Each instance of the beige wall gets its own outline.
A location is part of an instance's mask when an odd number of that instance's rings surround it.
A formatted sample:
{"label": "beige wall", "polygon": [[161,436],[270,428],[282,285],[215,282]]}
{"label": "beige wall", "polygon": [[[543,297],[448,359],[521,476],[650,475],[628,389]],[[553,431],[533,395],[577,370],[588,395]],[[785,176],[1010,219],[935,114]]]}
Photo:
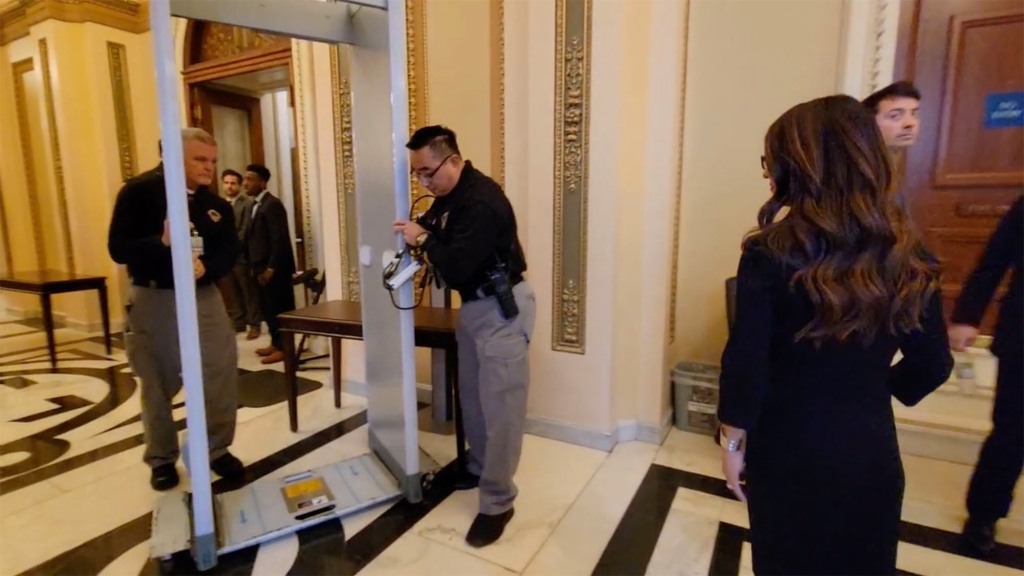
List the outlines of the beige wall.
{"label": "beige wall", "polygon": [[[34,70],[27,76],[26,93],[34,101],[28,106],[34,161],[31,167],[41,196],[40,204],[46,220],[42,229],[48,253],[46,267],[66,271],[62,234],[70,235],[76,273],[108,276],[112,320],[117,324],[122,318],[123,275],[109,258],[106,247],[107,229],[115,196],[121,184],[113,99],[107,53],[107,41],[118,42],[126,47],[135,141],[135,160],[139,172],[155,165],[158,159],[155,91],[148,34],[138,35],[91,23],[72,24],[51,20],[33,26],[30,35],[10,43],[1,50],[0,112],[5,126],[16,127],[10,64],[27,57],[34,58]],[[35,259],[31,220],[27,218],[26,168],[20,160],[22,142],[17,129],[0,131],[3,152],[0,171],[15,270],[38,269]],[[62,231],[52,223],[58,216],[54,154],[43,95],[42,68],[39,57],[39,39],[47,39],[54,112],[67,200],[68,230]],[[101,320],[95,294],[80,293],[57,296],[54,301],[55,314],[74,327],[98,330]],[[38,315],[39,305],[36,299],[4,294],[3,307],[32,316]]]}
{"label": "beige wall", "polygon": [[764,132],[776,117],[796,103],[835,92],[837,82],[843,3],[839,0],[772,0],[753,2],[740,0],[691,2],[683,163],[683,178],[677,307],[678,337],[672,351],[673,358],[717,363],[727,336],[724,281],[735,273],[743,235],[756,225],[756,213],[768,196],[767,184],[761,177],[760,159]]}

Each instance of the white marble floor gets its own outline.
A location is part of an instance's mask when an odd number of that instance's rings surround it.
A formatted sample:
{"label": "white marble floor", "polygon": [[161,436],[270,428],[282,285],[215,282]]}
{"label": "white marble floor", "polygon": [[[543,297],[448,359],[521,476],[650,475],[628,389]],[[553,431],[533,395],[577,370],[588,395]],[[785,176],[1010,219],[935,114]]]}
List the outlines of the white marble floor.
{"label": "white marble floor", "polygon": [[[141,461],[142,445],[127,446],[140,434],[137,389],[127,398],[110,399],[111,386],[102,376],[107,368],[126,369],[123,351],[106,358],[102,346],[85,334],[58,329],[62,373],[50,372],[42,334],[17,324],[0,324],[0,445],[13,445],[81,416],[100,403],[120,403],[102,415],[53,436],[70,447],[50,465],[58,470],[32,482],[11,473],[0,476],[0,576],[31,572],[64,573],[137,574],[148,570],[148,515],[158,497],[148,486],[148,471]],[[653,470],[683,471],[703,486],[722,478],[716,448],[710,438],[673,430],[662,446],[626,442],[607,453],[528,435],[516,480],[520,489],[515,515],[500,542],[480,550],[468,547],[462,540],[476,510],[477,491],[453,492],[419,518],[407,521],[382,506],[343,520],[335,548],[355,546],[372,557],[347,557],[323,564],[321,573],[482,575],[487,574],[566,575],[599,573],[604,561],[619,554],[617,528]],[[751,574],[749,544],[736,539],[734,557],[722,559],[720,525],[742,533],[748,526],[744,505],[702,488],[671,488],[663,523],[655,519],[631,538],[640,549],[647,538],[650,550],[634,568],[637,574],[707,574],[715,567],[740,574]],[[342,409],[335,409],[328,385],[299,398],[300,431],[288,432],[286,405],[241,409],[234,451],[247,465],[290,450],[316,434],[362,413],[366,399],[345,393]],[[906,522],[957,533],[964,518],[963,497],[970,466],[906,456],[907,492],[903,515]],[[1024,572],[912,543],[900,543],[899,569],[915,574],[1020,574]],[[361,426],[284,463],[269,473],[277,477],[368,452],[366,426]],[[261,546],[238,572],[267,575],[294,573],[312,538],[299,533]],[[421,431],[421,448],[441,465],[455,458],[453,437]],[[1017,498],[1012,516],[1000,525],[999,541],[1016,546],[1024,546],[1024,500]],[[56,408],[51,398],[76,395],[90,404],[33,420],[33,416]],[[252,352],[259,344],[239,338],[241,369],[264,370]],[[13,466],[29,456],[14,450],[0,454],[0,467]],[[307,371],[299,376],[326,383],[327,371]],[[17,375],[33,380],[31,385],[18,384]],[[178,490],[189,489],[186,476]],[[620,552],[628,557],[632,543]]]}

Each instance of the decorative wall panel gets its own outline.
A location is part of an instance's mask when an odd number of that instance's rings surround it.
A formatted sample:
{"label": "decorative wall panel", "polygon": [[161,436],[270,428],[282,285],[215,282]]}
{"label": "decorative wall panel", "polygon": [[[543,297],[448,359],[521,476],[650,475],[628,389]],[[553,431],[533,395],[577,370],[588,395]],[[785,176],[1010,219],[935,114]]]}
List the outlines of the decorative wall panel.
{"label": "decorative wall panel", "polygon": [[65,261],[65,270],[69,272],[75,272],[75,263],[71,233],[61,151],[59,140],[49,60],[47,39],[39,39],[39,50],[44,92],[44,96],[51,149],[51,156],[53,167],[58,213],[60,221],[60,230],[63,238]]}
{"label": "decorative wall panel", "polygon": [[125,45],[107,41],[107,47],[113,106],[113,114],[115,122],[118,145],[118,154],[121,176],[123,180],[127,180],[137,173],[135,142],[128,63]]}
{"label": "decorative wall panel", "polygon": [[591,21],[592,0],[556,0],[556,62],[554,190],[553,328],[552,345],[553,350],[585,354],[588,160]]}

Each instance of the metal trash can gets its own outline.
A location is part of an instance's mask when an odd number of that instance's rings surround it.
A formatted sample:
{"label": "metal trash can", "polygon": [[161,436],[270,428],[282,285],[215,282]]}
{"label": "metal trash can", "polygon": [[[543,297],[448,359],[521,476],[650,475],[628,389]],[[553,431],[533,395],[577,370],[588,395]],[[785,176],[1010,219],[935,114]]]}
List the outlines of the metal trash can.
{"label": "metal trash can", "polygon": [[714,436],[718,426],[717,414],[719,395],[719,384],[720,368],[712,365],[689,362],[679,362],[672,372],[675,417],[675,425],[677,429]]}

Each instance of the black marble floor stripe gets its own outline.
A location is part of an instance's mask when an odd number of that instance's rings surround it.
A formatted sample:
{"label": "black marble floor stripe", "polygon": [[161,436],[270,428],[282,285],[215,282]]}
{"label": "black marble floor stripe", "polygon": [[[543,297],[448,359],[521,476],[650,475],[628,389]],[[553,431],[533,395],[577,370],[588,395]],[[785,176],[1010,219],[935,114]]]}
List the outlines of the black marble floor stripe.
{"label": "black marble floor stripe", "polygon": [[[962,555],[958,548],[959,534],[927,526],[902,521],[900,527],[900,541],[951,554]],[[984,561],[1006,567],[1024,571],[1024,548],[997,542],[995,549]]]}
{"label": "black marble floor stripe", "polygon": [[[61,460],[15,477],[0,482],[0,495],[5,495],[40,482],[45,481],[106,458],[116,455],[144,444],[144,435],[140,433],[131,437],[116,441],[93,450]],[[186,421],[182,419],[175,422],[176,429],[180,431],[185,429]]]}
{"label": "black marble floor stripe", "polygon": [[642,481],[592,573],[595,576],[614,576],[644,574],[652,556],[660,534],[678,489],[677,476],[667,471],[673,470],[652,464]]}
{"label": "black marble floor stripe", "polygon": [[[687,488],[707,494],[735,500],[734,496],[725,486],[725,480],[652,463],[593,572],[594,575],[642,574],[646,571],[678,488]],[[900,529],[900,541],[951,554],[961,555],[957,547],[958,533],[902,521]],[[723,523],[719,527],[711,574],[733,574],[733,565],[738,571],[739,555],[743,541],[747,539],[747,531],[739,532]],[[990,563],[1024,571],[1024,548],[998,543],[995,551],[985,561]]]}
{"label": "black marble floor stripe", "polygon": [[740,568],[743,545],[749,538],[749,530],[729,523],[719,522],[711,563],[709,569],[709,575],[720,576],[738,576]]}
{"label": "black marble floor stripe", "polygon": [[[152,512],[143,515],[111,531],[23,572],[21,576],[40,574],[77,576],[83,574],[98,574],[107,564],[149,538]],[[246,472],[241,482],[230,482],[222,478],[213,483],[214,493],[220,493],[231,490],[270,474],[284,465],[298,459],[355,430],[367,423],[367,415],[364,410],[346,419],[246,466]]]}

